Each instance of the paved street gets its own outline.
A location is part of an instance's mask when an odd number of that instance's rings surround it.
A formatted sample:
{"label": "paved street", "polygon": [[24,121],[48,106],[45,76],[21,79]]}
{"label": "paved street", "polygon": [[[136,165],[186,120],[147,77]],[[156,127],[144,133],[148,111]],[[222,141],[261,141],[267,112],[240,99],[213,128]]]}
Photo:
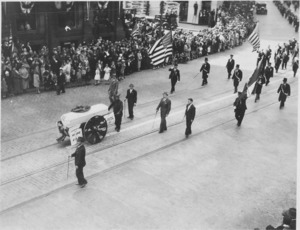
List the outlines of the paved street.
{"label": "paved street", "polygon": [[[233,93],[233,82],[227,79],[225,66],[230,54],[234,54],[234,58],[244,73],[244,77],[239,87],[240,91],[255,69],[257,53],[252,53],[252,46],[246,42],[241,46],[208,57],[211,65],[211,72],[207,86],[201,87],[201,79],[199,71],[203,58],[179,65],[182,77],[181,81],[177,84],[175,94],[171,95],[172,109],[168,120],[168,132],[158,135],[160,118],[155,116],[155,109],[164,91],[170,92],[169,72],[167,67],[155,70],[149,70],[132,74],[120,83],[121,99],[123,99],[129,84],[133,83],[138,92],[138,100],[134,120],[123,119],[120,133],[115,132],[113,127],[109,128],[107,136],[99,145],[87,145],[87,165],[84,170],[89,183],[85,189],[77,188],[73,160],[69,163],[70,173],[67,180],[68,154],[72,151],[67,140],[64,144],[56,144],[57,133],[56,122],[62,115],[78,105],[108,104],[107,85],[68,88],[65,94],[58,96],[53,92],[46,92],[38,95],[28,94],[3,100],[1,104],[1,161],[1,204],[0,217],[1,229],[203,229],[253,229],[257,227],[263,229],[270,224],[276,226],[280,224],[282,210],[296,206],[296,196],[298,101],[298,75],[294,79],[289,61],[287,70],[280,70],[271,81],[269,86],[263,88],[261,100],[256,104],[252,95],[247,101],[248,109],[241,127],[237,127],[232,104],[237,95]],[[298,36],[294,29],[280,14],[272,2],[267,2],[268,15],[257,16],[260,24],[261,47],[266,49],[269,44],[274,52],[276,45]],[[184,135],[185,125],[183,118],[185,105],[189,97],[193,98],[197,111],[197,115],[192,127],[193,133],[187,140]],[[277,89],[284,77],[288,78],[292,92],[283,110],[279,110]]]}

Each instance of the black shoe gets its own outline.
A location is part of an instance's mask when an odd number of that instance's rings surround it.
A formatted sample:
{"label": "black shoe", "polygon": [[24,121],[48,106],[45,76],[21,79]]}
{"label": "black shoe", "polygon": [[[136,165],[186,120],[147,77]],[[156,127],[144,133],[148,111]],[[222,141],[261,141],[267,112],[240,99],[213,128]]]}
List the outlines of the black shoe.
{"label": "black shoe", "polygon": [[81,188],[83,188],[87,185],[85,184],[80,185]]}
{"label": "black shoe", "polygon": [[120,132],[120,129],[116,129],[117,132]]}
{"label": "black shoe", "polygon": [[241,124],[239,121],[237,124],[238,128]]}
{"label": "black shoe", "polygon": [[159,131],[159,133],[163,133],[163,131]]}
{"label": "black shoe", "polygon": [[126,118],[131,119],[133,118],[129,116],[129,117]]}

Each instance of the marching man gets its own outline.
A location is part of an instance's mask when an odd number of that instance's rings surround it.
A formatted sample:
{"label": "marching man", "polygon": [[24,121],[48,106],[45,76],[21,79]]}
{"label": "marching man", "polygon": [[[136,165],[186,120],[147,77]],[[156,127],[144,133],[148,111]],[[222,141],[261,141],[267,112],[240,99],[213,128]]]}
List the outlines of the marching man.
{"label": "marching man", "polygon": [[234,89],[234,93],[237,93],[238,86],[241,80],[242,80],[242,76],[243,74],[242,72],[239,68],[239,64],[237,64],[232,78],[233,80]]}
{"label": "marching man", "polygon": [[202,71],[202,77],[203,79],[202,86],[206,85],[208,83],[207,80],[208,76],[210,72],[210,64],[208,62],[208,58],[205,58],[205,62],[202,66],[200,70],[201,73]]}
{"label": "marching man", "polygon": [[290,96],[291,90],[290,91],[290,86],[287,82],[287,78],[285,78],[284,77],[283,82],[279,87],[277,93],[279,93],[279,99],[278,99],[280,102],[280,108],[281,110],[284,106],[284,104],[286,100],[287,96]]}

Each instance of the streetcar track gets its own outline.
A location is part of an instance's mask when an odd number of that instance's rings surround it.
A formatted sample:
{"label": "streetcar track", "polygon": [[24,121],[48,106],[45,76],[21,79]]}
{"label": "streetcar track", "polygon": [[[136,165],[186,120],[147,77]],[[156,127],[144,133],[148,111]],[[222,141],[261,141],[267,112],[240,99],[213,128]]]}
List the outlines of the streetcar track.
{"label": "streetcar track", "polygon": [[[143,133],[144,134],[133,136],[135,137],[128,138],[118,143],[113,143],[105,146],[101,148],[96,148],[98,149],[93,150],[86,154],[86,156],[93,154],[96,152],[100,152],[116,146],[118,146],[136,139],[149,135],[158,131],[158,129],[157,128],[150,131]],[[19,180],[50,169],[64,164],[68,163],[68,161],[61,161],[61,162],[54,164],[50,165],[47,167],[41,168],[39,169],[23,175],[6,181],[1,182],[1,186]],[[218,112],[231,106],[233,105],[231,104],[230,104],[215,110],[210,111],[199,115],[197,116],[196,114],[196,118],[199,118],[208,114]],[[180,124],[184,121],[180,120],[182,121],[171,123],[173,124],[169,124],[169,127],[172,127]]]}
{"label": "streetcar track", "polygon": [[[127,165],[138,160],[142,159],[161,151],[174,146],[175,145],[179,144],[187,140],[187,138],[184,138],[178,141],[175,141],[169,144],[150,151],[141,155],[118,164],[111,167],[95,173],[85,177],[88,179],[92,179],[102,174],[104,174],[112,171]],[[41,199],[54,193],[70,187],[73,186],[74,182],[70,182],[60,187],[47,192],[43,194],[37,196],[33,198],[12,206],[4,210],[0,210],[0,215],[1,215],[9,211],[25,205],[34,201]],[[220,123],[216,125],[210,127],[199,132],[193,134],[189,139],[200,135],[206,132],[236,120],[237,119],[233,118]],[[249,112],[246,112],[246,114],[250,114],[266,108],[276,104],[278,104],[278,102],[277,101],[265,105],[259,108],[253,110]],[[294,98],[299,96],[297,95],[292,95],[294,96],[290,96],[290,98]],[[177,124],[173,124],[169,126],[174,126]],[[140,137],[147,136],[145,135],[144,135]],[[64,164],[68,162],[64,162],[63,164]]]}
{"label": "streetcar track", "polygon": [[[17,157],[32,153],[33,152],[48,148],[52,146],[59,144],[56,142],[45,146],[44,146],[34,149],[29,150],[25,152],[7,157],[3,158],[1,158],[2,163],[3,162]],[[229,90],[221,92],[220,92],[214,95],[204,98],[205,99],[209,99],[213,97],[221,95],[232,91],[233,90]],[[152,114],[150,115],[145,116],[142,118],[138,118],[134,120],[139,121],[141,120],[152,116]],[[57,129],[57,127],[55,127],[43,131],[39,131],[36,133],[46,132],[50,130]],[[14,140],[18,139],[25,138],[32,135],[36,135],[31,133],[22,137],[17,138]],[[154,102],[157,102],[157,100],[155,100],[141,104],[141,106],[145,105],[146,104],[150,104]],[[126,121],[121,124],[124,125],[125,125],[131,122],[126,120]],[[175,107],[172,108],[175,109],[176,109],[182,106],[183,105],[179,105]],[[194,90],[196,90],[200,89],[199,88],[195,89]],[[178,95],[177,93],[176,95],[172,95],[174,96]],[[6,142],[2,142],[4,143],[8,142],[7,140]],[[193,91],[193,90],[189,90],[189,91]],[[185,91],[183,90],[182,90],[180,91]],[[111,127],[110,129],[112,129]],[[140,108],[140,105],[139,106]]]}
{"label": "streetcar track", "polygon": [[[97,148],[93,150],[86,154],[87,155],[93,154],[96,152],[100,152],[108,149],[131,141],[151,134],[157,132],[158,128],[153,130],[149,131],[140,135],[135,136],[131,138],[126,139],[121,142],[116,144],[113,140],[112,143],[105,146],[102,145],[102,149],[99,145],[100,148]],[[50,169],[64,164],[68,162],[69,161],[61,161],[61,162],[50,165],[47,167],[41,168],[18,177],[2,182],[1,181],[1,186],[4,185],[8,184],[21,179],[31,176]],[[196,116],[197,119],[206,115],[213,113],[218,112],[229,107],[232,107],[232,102],[230,105],[224,106],[220,108],[206,112]],[[182,119],[181,121],[170,124],[169,127],[172,127],[180,124],[184,121]],[[270,89],[263,95],[268,95],[272,93],[274,89]],[[260,109],[256,109],[251,112],[257,111]],[[271,104],[278,103],[279,102],[275,102]],[[17,157],[20,155],[17,155],[13,157]],[[297,93],[296,97],[298,95],[298,91]],[[290,97],[294,97],[296,96],[292,96]]]}

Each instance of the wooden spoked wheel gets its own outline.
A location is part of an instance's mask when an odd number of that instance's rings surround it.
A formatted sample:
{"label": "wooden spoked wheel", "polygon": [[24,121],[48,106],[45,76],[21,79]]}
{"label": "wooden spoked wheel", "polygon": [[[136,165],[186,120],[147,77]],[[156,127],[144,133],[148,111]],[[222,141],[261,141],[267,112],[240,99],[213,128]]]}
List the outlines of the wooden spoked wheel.
{"label": "wooden spoked wheel", "polygon": [[95,144],[101,142],[104,138],[107,132],[107,122],[103,116],[94,116],[85,124],[83,132],[84,134],[85,140],[86,140],[91,144]]}

